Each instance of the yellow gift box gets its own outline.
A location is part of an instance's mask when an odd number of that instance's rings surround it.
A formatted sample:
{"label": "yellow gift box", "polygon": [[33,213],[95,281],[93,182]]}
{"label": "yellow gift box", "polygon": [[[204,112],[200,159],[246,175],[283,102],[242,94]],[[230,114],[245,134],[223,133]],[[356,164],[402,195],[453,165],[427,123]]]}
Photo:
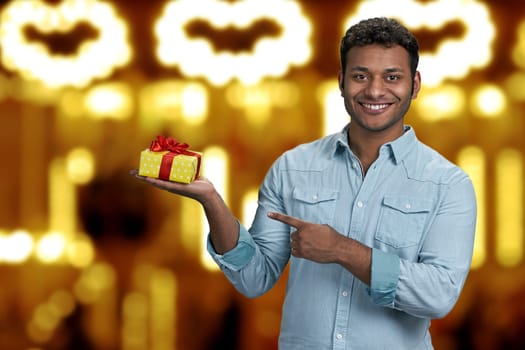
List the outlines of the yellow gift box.
{"label": "yellow gift box", "polygon": [[185,143],[181,143],[172,138],[160,136],[157,136],[157,139],[153,141],[149,149],[143,150],[140,155],[139,171],[139,175],[177,182],[184,183],[190,183],[198,177],[200,169],[201,157],[201,153],[188,150],[189,145]]}

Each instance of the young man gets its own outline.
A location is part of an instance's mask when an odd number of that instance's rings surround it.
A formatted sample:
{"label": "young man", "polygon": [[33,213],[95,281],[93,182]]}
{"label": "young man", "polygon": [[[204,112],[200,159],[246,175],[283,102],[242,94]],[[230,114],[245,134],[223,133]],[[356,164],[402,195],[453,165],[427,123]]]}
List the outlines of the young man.
{"label": "young man", "polygon": [[209,181],[201,178],[188,186],[149,178],[141,178],[150,184],[177,194],[193,198],[203,205],[210,227],[208,249],[227,277],[240,292],[250,297],[256,297],[271,289],[289,261],[290,270],[283,310],[279,346],[280,350],[301,349],[432,349],[429,327],[431,319],[445,316],[453,307],[463,287],[471,262],[476,216],[475,196],[471,182],[464,172],[418,140],[413,129],[404,123],[404,118],[421,85],[421,76],[417,70],[419,46],[415,37],[394,19],[374,18],[362,21],[348,29],[341,42],[341,71],[338,78],[341,94],[351,121],[342,131],[286,152],[271,167],[260,189],[258,207],[252,227],[247,231],[232,214]]}

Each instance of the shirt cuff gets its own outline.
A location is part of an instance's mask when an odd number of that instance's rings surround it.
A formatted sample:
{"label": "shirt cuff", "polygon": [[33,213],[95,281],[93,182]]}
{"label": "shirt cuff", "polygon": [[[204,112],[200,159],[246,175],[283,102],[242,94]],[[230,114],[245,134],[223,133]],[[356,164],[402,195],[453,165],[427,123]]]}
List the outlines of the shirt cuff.
{"label": "shirt cuff", "polygon": [[369,293],[374,303],[383,306],[393,306],[398,281],[400,272],[400,258],[396,255],[387,253],[377,249],[372,249],[371,276],[371,283]]}
{"label": "shirt cuff", "polygon": [[210,236],[208,233],[207,246],[207,250],[213,259],[221,268],[224,267],[234,271],[239,271],[250,262],[255,252],[255,244],[249,232],[241,225],[239,225],[239,236],[237,244],[233,249],[223,254],[218,254],[215,250],[211,242]]}

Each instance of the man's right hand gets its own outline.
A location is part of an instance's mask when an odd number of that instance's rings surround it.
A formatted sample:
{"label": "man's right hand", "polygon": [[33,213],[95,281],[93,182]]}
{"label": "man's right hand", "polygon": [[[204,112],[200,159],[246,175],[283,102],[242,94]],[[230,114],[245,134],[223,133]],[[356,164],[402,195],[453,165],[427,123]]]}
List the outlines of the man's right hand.
{"label": "man's right hand", "polygon": [[186,197],[194,199],[204,205],[207,200],[214,196],[215,192],[215,189],[213,185],[207,178],[200,176],[195,180],[188,184],[169,181],[156,178],[142,176],[138,174],[137,168],[130,171],[130,175],[140,180],[160,189]]}

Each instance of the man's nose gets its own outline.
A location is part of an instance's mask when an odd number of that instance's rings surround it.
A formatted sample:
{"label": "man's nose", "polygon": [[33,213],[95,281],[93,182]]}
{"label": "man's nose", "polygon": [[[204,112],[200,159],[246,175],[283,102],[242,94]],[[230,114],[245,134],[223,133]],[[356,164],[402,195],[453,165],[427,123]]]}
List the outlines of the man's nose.
{"label": "man's nose", "polygon": [[367,86],[366,91],[367,94],[372,97],[379,97],[384,95],[385,93],[385,85],[383,80],[374,78],[375,79],[370,79],[370,80]]}

